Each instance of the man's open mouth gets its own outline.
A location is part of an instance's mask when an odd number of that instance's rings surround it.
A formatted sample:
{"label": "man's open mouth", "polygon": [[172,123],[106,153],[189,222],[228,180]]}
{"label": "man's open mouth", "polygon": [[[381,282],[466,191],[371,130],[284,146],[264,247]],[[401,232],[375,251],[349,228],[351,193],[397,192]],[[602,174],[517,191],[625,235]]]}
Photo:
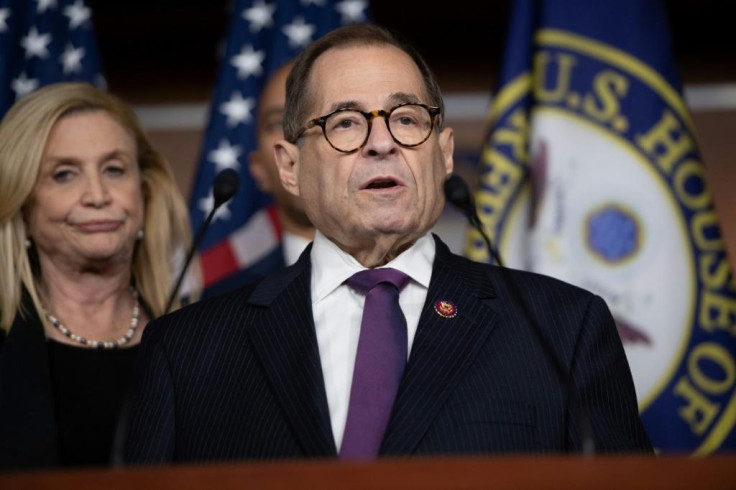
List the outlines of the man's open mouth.
{"label": "man's open mouth", "polygon": [[376,179],[368,184],[365,189],[381,189],[394,187],[399,185],[395,180],[391,179]]}

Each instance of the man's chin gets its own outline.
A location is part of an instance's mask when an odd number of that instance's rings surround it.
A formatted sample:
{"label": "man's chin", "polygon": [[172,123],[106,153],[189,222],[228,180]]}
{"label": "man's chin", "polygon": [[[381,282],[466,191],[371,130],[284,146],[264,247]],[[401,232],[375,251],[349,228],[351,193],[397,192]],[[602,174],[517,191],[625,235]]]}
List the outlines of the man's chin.
{"label": "man's chin", "polygon": [[426,232],[413,225],[389,224],[376,225],[365,234],[370,237],[374,243],[378,243],[391,244],[389,248],[404,248],[404,246],[411,244]]}

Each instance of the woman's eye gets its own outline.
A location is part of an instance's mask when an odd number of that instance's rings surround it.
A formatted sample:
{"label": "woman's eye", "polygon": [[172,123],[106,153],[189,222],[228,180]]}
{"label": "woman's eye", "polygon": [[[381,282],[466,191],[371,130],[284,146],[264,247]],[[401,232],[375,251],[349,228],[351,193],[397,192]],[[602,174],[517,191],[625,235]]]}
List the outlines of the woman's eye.
{"label": "woman's eye", "polygon": [[60,170],[55,172],[54,173],[52,177],[54,181],[59,182],[65,182],[70,181],[74,174],[71,170]]}
{"label": "woman's eye", "polygon": [[125,168],[116,166],[112,166],[105,169],[105,173],[106,173],[113,176],[121,176],[125,174]]}

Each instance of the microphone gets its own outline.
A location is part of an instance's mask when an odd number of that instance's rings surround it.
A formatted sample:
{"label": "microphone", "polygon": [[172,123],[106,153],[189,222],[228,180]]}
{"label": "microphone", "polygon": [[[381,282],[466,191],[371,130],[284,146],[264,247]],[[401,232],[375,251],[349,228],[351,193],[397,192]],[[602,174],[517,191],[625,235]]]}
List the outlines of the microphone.
{"label": "microphone", "polygon": [[237,172],[230,168],[226,168],[218,173],[213,183],[213,190],[214,203],[213,208],[210,214],[214,216],[214,211],[234,196],[237,192],[239,188],[239,177]]}
{"label": "microphone", "polygon": [[[520,307],[523,315],[542,349],[544,356],[552,365],[557,379],[562,387],[565,388],[569,375],[567,369],[544,336],[541,328],[535,317],[531,312],[519,288],[502,261],[500,256],[493,246],[483,227],[478,215],[474,200],[465,181],[458,174],[453,174],[444,182],[444,191],[446,200],[458,208],[466,217],[472,226],[482,235],[490,256],[495,260],[499,267],[498,272],[505,278],[512,301],[517,303]],[[582,454],[591,456],[595,451],[595,439],[589,417],[580,403],[579,398],[574,390],[571,390],[569,396],[569,404],[576,427],[580,432],[579,436]]]}
{"label": "microphone", "polygon": [[229,168],[221,171],[215,177],[212,188],[213,201],[213,206],[205,220],[200,226],[190,247],[183,266],[179,274],[176,282],[171,292],[163,313],[168,313],[181,286],[185,274],[190,264],[196,250],[203,239],[206,232],[213,218],[215,213],[220,206],[231,199],[237,193],[239,186],[239,176],[235,170]]}
{"label": "microphone", "polygon": [[474,200],[465,181],[458,174],[452,174],[444,183],[444,191],[446,200],[459,209],[465,215],[469,222],[481,235],[484,240],[490,256],[499,266],[504,267],[503,261],[487,235],[478,215]]}

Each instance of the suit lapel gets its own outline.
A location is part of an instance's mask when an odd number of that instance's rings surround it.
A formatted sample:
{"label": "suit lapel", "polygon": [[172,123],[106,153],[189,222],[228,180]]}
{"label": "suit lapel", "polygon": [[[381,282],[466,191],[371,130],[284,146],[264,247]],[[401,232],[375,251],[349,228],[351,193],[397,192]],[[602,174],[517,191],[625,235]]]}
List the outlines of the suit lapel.
{"label": "suit lapel", "polygon": [[[437,252],[427,297],[420,319],[412,350],[381,448],[381,454],[388,455],[411,454],[462,375],[471,363],[497,322],[497,315],[488,304],[495,295],[485,271],[479,267],[467,267],[468,262],[452,256],[446,246],[435,237],[437,242]],[[441,300],[450,301],[457,307],[457,315],[453,318],[444,318],[435,311],[434,305]]]}
{"label": "suit lapel", "polygon": [[248,299],[249,304],[263,309],[250,330],[254,348],[260,358],[273,389],[293,430],[307,457],[324,457],[337,455],[332,433],[311,307],[309,246],[295,265],[265,279]]}

